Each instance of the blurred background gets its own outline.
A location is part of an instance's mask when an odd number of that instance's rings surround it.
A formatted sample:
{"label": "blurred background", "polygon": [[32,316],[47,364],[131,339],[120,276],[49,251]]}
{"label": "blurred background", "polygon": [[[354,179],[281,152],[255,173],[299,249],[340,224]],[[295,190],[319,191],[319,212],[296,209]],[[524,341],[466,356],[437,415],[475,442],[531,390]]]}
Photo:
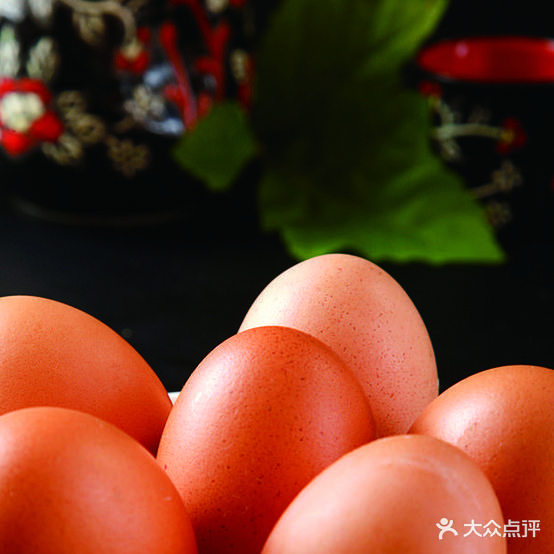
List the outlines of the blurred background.
{"label": "blurred background", "polygon": [[[202,139],[193,145],[186,167],[175,161],[172,146],[180,134],[193,130],[181,102],[174,101],[172,112],[143,115],[142,123],[167,126],[151,140],[156,161],[144,176],[131,182],[122,194],[114,192],[126,179],[95,159],[97,144],[90,147],[91,169],[84,172],[56,164],[38,148],[38,135],[15,156],[13,143],[7,143],[7,116],[0,111],[4,152],[0,153],[0,295],[27,294],[57,299],[90,313],[124,336],[152,366],[169,390],[179,390],[201,359],[223,340],[236,332],[251,302],[270,280],[299,260],[307,246],[291,244],[292,230],[261,222],[260,205],[255,188],[264,175],[264,165],[258,160],[235,167],[223,150],[231,141],[215,141],[225,165],[231,166],[225,174],[213,176],[211,189],[186,169],[213,166],[213,158],[193,157],[195,147],[204,153]],[[462,259],[416,255],[382,256],[377,248],[374,260],[402,285],[420,311],[433,341],[443,389],[469,374],[494,366],[523,363],[554,367],[552,343],[554,303],[552,252],[546,240],[514,259],[491,263],[479,257]],[[81,76],[78,85],[99,70],[104,76],[89,93],[99,95],[106,120],[112,107],[104,105],[113,93],[112,65],[102,65],[121,41],[122,26],[102,30],[102,15],[84,11],[71,19],[66,3],[52,0],[52,16],[29,13],[17,0],[0,9],[0,68],[11,85],[0,89],[0,105],[7,92],[29,92],[14,85],[31,66],[28,57],[13,71],[13,29],[35,45],[39,37],[52,36],[67,46],[70,34],[85,52],[101,50],[101,58],[86,54],[95,68]],[[550,31],[542,3],[529,1],[517,9],[500,2],[451,1],[423,41],[444,37],[492,33],[548,35]],[[184,27],[192,23],[183,14],[200,5],[215,28],[228,14],[206,4],[182,1],[169,12],[134,11],[155,28],[161,45],[154,49],[154,39],[145,36],[130,46],[152,53],[148,62],[160,70],[146,75],[138,65],[119,65],[118,91],[128,102],[151,101],[135,95],[148,85],[152,91],[166,77],[163,61],[188,63],[182,45],[173,49],[169,23]],[[189,84],[198,92],[197,109],[217,103],[217,79],[206,68],[214,65],[194,66],[203,79]],[[258,35],[240,34],[235,51],[250,53],[264,36],[279,5],[258,15]],[[84,106],[66,99],[65,112],[55,102],[52,107],[68,130],[71,117],[94,114],[95,103]],[[274,139],[280,127],[260,109],[253,112],[263,135]],[[282,61],[266,49],[265,62],[272,61],[282,70],[291,61],[294,51],[281,51]],[[226,97],[248,103],[251,99],[237,79]],[[64,82],[59,69],[52,86],[56,96],[77,84]],[[101,199],[86,196],[91,178],[105,194]],[[274,119],[287,120],[286,104],[275,108]],[[210,141],[209,126],[198,127],[200,138]],[[19,60],[33,52],[29,42],[17,54]],[[117,132],[127,132],[128,121],[119,119]],[[241,8],[242,2],[223,3],[229,10]],[[86,43],[83,29],[98,33]],[[108,46],[98,47],[101,36],[110,37]],[[69,142],[57,154],[73,153]],[[355,243],[336,248],[356,252]],[[288,153],[277,149],[277,163]],[[208,58],[204,42],[199,58]],[[426,140],[426,128],[422,126],[420,140]],[[233,187],[222,186],[233,175]],[[264,66],[260,79],[272,70]],[[137,61],[136,50],[126,57]],[[331,73],[329,87],[338,81]],[[103,143],[114,146],[110,135]],[[311,90],[315,103],[319,91]],[[143,191],[155,191],[153,199]],[[203,18],[196,11],[196,24]],[[73,130],[73,138],[84,137]],[[119,2],[131,10],[131,3]],[[224,117],[236,117],[232,110]]]}
{"label": "blurred background", "polygon": [[464,2],[460,0],[450,0],[444,14],[434,32],[435,37],[444,37],[495,34],[508,34],[530,35],[551,37],[551,30],[545,16],[544,5],[538,0],[532,0],[523,4],[512,4],[508,5],[497,0],[482,2],[475,0]]}

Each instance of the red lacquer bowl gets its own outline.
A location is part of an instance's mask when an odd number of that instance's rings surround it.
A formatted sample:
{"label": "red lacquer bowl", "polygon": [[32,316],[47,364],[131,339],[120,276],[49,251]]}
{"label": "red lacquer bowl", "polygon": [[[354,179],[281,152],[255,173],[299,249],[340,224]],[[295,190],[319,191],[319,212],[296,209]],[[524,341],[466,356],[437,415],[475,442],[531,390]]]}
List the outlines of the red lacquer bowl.
{"label": "red lacquer bowl", "polygon": [[554,82],[554,40],[548,38],[517,36],[488,36],[445,40],[429,45],[420,52],[417,58],[418,67],[429,73],[456,80],[495,83],[543,83]]}

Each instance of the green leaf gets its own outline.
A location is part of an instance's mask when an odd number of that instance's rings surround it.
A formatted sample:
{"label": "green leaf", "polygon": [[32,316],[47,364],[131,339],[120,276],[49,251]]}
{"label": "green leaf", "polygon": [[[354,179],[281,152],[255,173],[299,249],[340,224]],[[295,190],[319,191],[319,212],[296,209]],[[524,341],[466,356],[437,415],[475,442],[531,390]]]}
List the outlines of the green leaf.
{"label": "green leaf", "polygon": [[396,68],[410,59],[426,38],[431,34],[448,6],[448,0],[365,0],[375,11],[371,15],[370,39],[374,53],[373,60],[375,61],[385,55],[390,70],[390,64],[395,64]]}
{"label": "green leaf", "polygon": [[[287,142],[300,131],[314,137],[319,127],[329,116],[340,117],[340,113],[328,111],[337,103],[333,100],[345,89],[352,89],[360,79],[367,81],[368,76],[379,87],[379,80],[398,80],[400,67],[412,57],[417,47],[436,24],[447,5],[447,0],[324,0],[282,0],[266,32],[257,56],[257,95],[254,110],[254,126],[272,150],[281,141]],[[370,90],[364,102],[371,103],[373,97]],[[362,103],[353,108],[363,107]]]}
{"label": "green leaf", "polygon": [[208,115],[198,122],[196,127],[191,131],[185,134],[178,142],[173,153],[178,164],[188,172],[204,181],[209,188],[215,191],[222,191],[228,189],[234,182],[246,164],[258,154],[258,143],[252,132],[248,119],[238,104],[228,101],[214,106]]}
{"label": "green leaf", "polygon": [[[476,262],[495,263],[504,261],[504,255],[490,231],[480,210],[475,210],[474,202],[461,187],[455,175],[447,175],[431,160],[426,164],[397,175],[383,191],[382,197],[374,201],[371,194],[345,197],[320,195],[310,200],[310,217],[297,218],[293,206],[307,205],[308,201],[297,194],[292,204],[276,201],[273,194],[275,190],[274,174],[267,175],[261,189],[265,229],[279,228],[291,254],[300,259],[335,251],[347,251],[356,252],[373,260],[402,262],[417,261],[439,264],[447,262]],[[360,175],[360,189],[370,190],[371,182]],[[290,221],[283,226],[283,206],[287,206]]]}
{"label": "green leaf", "polygon": [[254,129],[264,147],[268,170],[260,186],[260,214],[264,228],[279,231],[291,252],[300,259],[326,252],[346,249],[359,252],[375,260],[417,260],[438,263],[461,261],[498,262],[505,259],[481,208],[470,196],[459,179],[448,170],[431,150],[429,139],[429,119],[425,101],[416,93],[405,88],[400,71],[437,22],[446,5],[444,0],[285,0],[274,16],[258,57],[257,93],[253,118]]}

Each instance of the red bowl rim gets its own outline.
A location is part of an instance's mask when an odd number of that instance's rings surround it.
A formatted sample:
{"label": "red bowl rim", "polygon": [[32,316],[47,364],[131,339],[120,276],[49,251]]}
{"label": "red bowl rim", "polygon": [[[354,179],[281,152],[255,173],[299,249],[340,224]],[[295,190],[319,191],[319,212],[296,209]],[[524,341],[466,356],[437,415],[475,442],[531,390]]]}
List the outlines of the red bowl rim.
{"label": "red bowl rim", "polygon": [[521,84],[544,83],[554,83],[554,39],[543,37],[517,36],[475,36],[439,40],[423,47],[416,56],[416,65],[428,74],[441,78],[458,81],[485,83],[516,83]]}

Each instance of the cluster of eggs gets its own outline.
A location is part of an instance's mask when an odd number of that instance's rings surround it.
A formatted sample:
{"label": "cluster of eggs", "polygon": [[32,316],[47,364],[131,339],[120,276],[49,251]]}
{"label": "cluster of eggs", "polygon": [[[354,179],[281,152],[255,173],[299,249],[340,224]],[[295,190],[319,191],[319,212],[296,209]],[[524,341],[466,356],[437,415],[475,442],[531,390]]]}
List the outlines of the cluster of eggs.
{"label": "cluster of eggs", "polygon": [[238,332],[214,348],[195,369],[173,403],[157,375],[129,343],[103,323],[76,308],[45,298],[14,296],[0,298],[0,551],[27,553],[201,553],[326,554],[368,552],[545,553],[554,545],[554,410],[554,370],[528,365],[503,366],[476,373],[439,394],[438,375],[431,339],[417,309],[401,286],[387,273],[369,261],[350,254],[326,254],[296,264],[269,282],[247,311]]}

